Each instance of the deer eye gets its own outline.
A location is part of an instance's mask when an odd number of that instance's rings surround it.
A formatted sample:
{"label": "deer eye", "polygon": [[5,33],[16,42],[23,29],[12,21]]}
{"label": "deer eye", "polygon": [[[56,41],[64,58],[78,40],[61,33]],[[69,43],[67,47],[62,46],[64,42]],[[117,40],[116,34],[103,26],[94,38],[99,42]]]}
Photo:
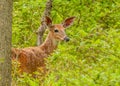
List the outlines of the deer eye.
{"label": "deer eye", "polygon": [[57,30],[57,29],[53,31],[55,32],[60,32]]}

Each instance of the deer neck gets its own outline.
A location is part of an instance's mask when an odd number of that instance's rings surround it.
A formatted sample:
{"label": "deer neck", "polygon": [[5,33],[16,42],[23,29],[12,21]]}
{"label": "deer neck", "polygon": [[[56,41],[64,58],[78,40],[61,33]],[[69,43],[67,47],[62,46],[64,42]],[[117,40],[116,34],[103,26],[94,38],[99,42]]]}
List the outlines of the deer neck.
{"label": "deer neck", "polygon": [[48,55],[54,51],[57,47],[58,43],[58,41],[54,39],[52,33],[50,31],[46,39],[42,45],[40,46],[43,51]]}

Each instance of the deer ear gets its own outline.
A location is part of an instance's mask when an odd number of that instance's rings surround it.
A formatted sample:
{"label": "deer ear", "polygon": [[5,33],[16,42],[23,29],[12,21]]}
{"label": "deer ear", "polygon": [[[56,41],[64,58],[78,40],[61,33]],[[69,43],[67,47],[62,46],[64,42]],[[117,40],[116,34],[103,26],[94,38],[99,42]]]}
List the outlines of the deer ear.
{"label": "deer ear", "polygon": [[74,20],[75,20],[75,17],[71,17],[69,18],[68,18],[62,23],[64,28],[67,28],[72,25]]}
{"label": "deer ear", "polygon": [[45,18],[45,22],[48,27],[51,27],[52,25],[52,21],[47,15]]}

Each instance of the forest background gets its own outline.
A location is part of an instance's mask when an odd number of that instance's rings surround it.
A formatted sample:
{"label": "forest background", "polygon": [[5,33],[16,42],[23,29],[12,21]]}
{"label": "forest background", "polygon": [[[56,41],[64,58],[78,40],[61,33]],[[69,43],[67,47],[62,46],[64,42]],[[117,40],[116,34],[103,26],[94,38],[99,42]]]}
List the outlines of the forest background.
{"label": "forest background", "polygon": [[[70,38],[70,40],[68,43],[62,42],[59,44],[58,48],[48,59],[46,65],[47,63],[47,68],[49,69],[49,73],[45,76],[42,76],[38,73],[37,73],[39,77],[35,78],[31,77],[31,75],[24,74],[24,78],[20,78],[16,75],[15,70],[12,75],[13,77],[13,86],[40,86],[38,85],[45,86],[120,86],[120,0],[54,0],[51,13],[51,17],[53,21],[53,23],[59,23],[61,22],[65,19],[71,16],[75,16],[76,18],[74,23],[72,27],[71,27],[66,30],[67,34]],[[46,0],[14,0],[13,5],[13,10],[12,43],[13,47],[17,48],[21,48],[33,46],[37,46],[37,37],[36,32],[38,28],[40,25],[41,18],[43,14],[45,8]],[[44,40],[46,36],[48,31],[46,31],[44,35]]]}

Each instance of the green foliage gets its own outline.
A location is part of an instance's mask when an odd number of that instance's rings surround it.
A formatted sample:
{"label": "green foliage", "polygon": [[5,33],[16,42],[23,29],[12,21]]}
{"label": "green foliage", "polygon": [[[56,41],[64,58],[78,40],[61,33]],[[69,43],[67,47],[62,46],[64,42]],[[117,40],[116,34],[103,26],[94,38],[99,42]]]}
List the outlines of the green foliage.
{"label": "green foliage", "polygon": [[[49,69],[49,74],[47,74],[46,78],[45,76],[43,81],[39,80],[43,77],[39,77],[36,79],[32,78],[31,76],[25,75],[23,76],[26,78],[18,78],[14,81],[18,82],[17,80],[22,79],[19,84],[22,83],[22,86],[24,85],[34,86],[38,86],[39,84],[43,86],[120,86],[120,79],[119,81],[120,75],[120,34],[120,1],[118,0],[63,0],[54,0],[51,15],[52,18],[54,23],[59,23],[64,19],[70,16],[75,16],[76,20],[72,27],[68,29],[66,31],[68,35],[71,39],[69,43],[61,42],[57,50],[49,57],[46,64],[47,64],[47,68]],[[35,32],[39,26],[40,22],[40,18],[44,10],[45,6],[46,0],[40,1],[42,0],[27,0],[21,1],[23,0],[16,0],[18,1],[14,1],[13,16],[13,46],[16,47],[23,47],[32,46],[36,45],[36,36]]]}
{"label": "green foliage", "polygon": [[45,7],[45,1],[37,0],[36,1],[32,0],[27,0],[21,1],[21,0],[19,1],[14,1],[13,16],[13,31],[12,31],[13,33],[12,40],[14,47],[26,47],[32,45],[36,45],[36,37],[37,39],[36,30],[38,29],[40,22],[40,18],[42,14]]}

